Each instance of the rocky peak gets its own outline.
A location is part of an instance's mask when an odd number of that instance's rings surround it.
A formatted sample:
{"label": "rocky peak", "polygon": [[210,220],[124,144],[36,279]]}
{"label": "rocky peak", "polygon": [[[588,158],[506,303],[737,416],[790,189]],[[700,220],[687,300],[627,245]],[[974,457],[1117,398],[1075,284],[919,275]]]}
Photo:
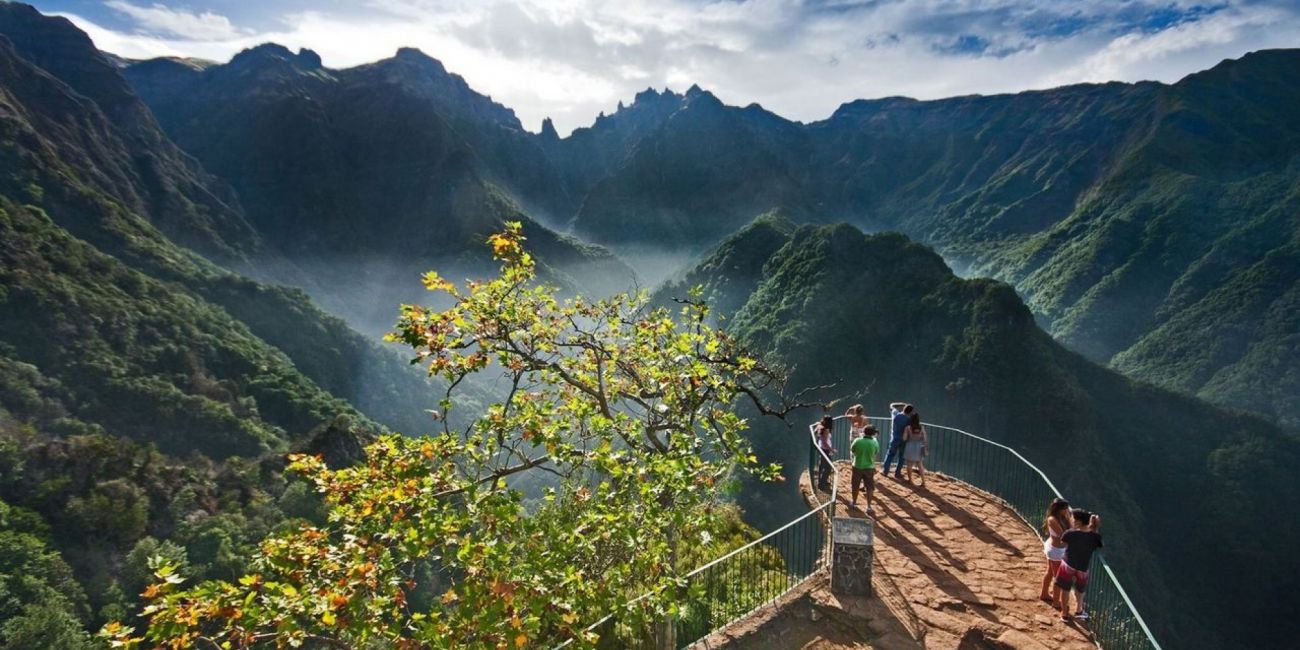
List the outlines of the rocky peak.
{"label": "rocky peak", "polygon": [[546,117],[542,122],[540,136],[547,141],[556,141],[560,139],[550,117]]}
{"label": "rocky peak", "polygon": [[316,52],[304,48],[295,53],[283,46],[275,43],[264,43],[240,52],[233,57],[228,65],[230,69],[240,71],[275,71],[280,72],[288,70],[309,71],[323,68],[321,58]]}
{"label": "rocky peak", "polygon": [[439,76],[447,76],[448,72],[443,64],[437,59],[414,47],[401,47],[396,52],[391,61],[419,68],[422,72]]}
{"label": "rocky peak", "polygon": [[448,72],[441,62],[416,48],[404,47],[397,50],[394,56],[370,65],[364,65],[354,69],[357,73],[365,75],[377,73],[388,83],[394,83],[418,96],[434,101],[445,109],[450,109],[460,116],[482,121],[493,122],[514,129],[523,131],[522,126],[513,110],[493,101],[491,97],[477,92],[460,75]]}
{"label": "rocky peak", "polygon": [[710,107],[721,107],[725,105],[712,93],[701,88],[697,85],[693,84],[687,91],[683,97],[683,105],[693,107],[707,106]]}

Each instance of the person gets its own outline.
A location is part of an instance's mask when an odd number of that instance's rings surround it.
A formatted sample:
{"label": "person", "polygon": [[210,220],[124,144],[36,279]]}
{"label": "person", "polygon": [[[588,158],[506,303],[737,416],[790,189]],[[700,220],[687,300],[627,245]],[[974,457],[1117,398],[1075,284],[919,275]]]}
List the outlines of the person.
{"label": "person", "polygon": [[817,444],[821,451],[819,462],[819,472],[818,487],[824,491],[830,491],[829,479],[833,471],[830,459],[834,454],[832,435],[834,421],[831,416],[827,415],[822,417],[816,429],[816,436]]}
{"label": "person", "polygon": [[855,439],[861,436],[864,430],[869,425],[869,420],[866,415],[865,408],[860,404],[852,405],[846,412],[844,416],[850,418],[851,436]]}
{"label": "person", "polygon": [[908,482],[912,483],[913,473],[916,472],[920,479],[920,486],[925,488],[925,474],[923,460],[928,451],[928,444],[927,435],[921,423],[918,413],[914,409],[910,415],[910,420],[904,431],[904,458],[907,462],[906,473]]}
{"label": "person", "polygon": [[891,437],[887,453],[882,468],[882,473],[888,477],[891,462],[897,456],[897,464],[894,475],[894,479],[901,479],[904,464],[903,451],[903,434],[914,409],[911,405],[900,402],[890,403],[891,415]]}
{"label": "person", "polygon": [[874,493],[875,461],[881,447],[877,439],[878,431],[874,426],[868,425],[863,428],[859,437],[854,440],[850,447],[853,457],[852,482],[852,505],[856,506],[859,492],[860,484],[866,494],[866,514],[875,515],[872,505]]}
{"label": "person", "polygon": [[1064,533],[1071,528],[1070,505],[1064,498],[1056,497],[1048,506],[1042,527],[1043,532],[1046,536],[1043,548],[1047,563],[1047,569],[1042,581],[1040,599],[1056,607],[1057,602],[1051,593],[1051,586],[1060,564],[1064,558],[1066,546],[1061,538]]}
{"label": "person", "polygon": [[1083,607],[1084,594],[1088,583],[1088,571],[1093,553],[1098,549],[1103,547],[1102,538],[1098,530],[1100,523],[1100,517],[1082,509],[1074,509],[1072,513],[1073,525],[1070,530],[1063,533],[1061,539],[1066,545],[1064,559],[1060,564],[1056,576],[1056,587],[1054,592],[1059,606],[1061,620],[1067,622],[1071,620],[1069,605],[1069,594],[1072,589],[1076,593],[1077,609],[1073,617],[1087,621],[1088,615]]}

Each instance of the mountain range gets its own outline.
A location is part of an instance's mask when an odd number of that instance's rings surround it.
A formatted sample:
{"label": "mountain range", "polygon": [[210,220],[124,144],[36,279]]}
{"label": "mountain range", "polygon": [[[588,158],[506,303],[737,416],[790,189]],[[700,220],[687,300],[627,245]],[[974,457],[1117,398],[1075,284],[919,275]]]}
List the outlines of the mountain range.
{"label": "mountain range", "polygon": [[[1295,602],[1277,577],[1300,569],[1279,550],[1300,541],[1300,530],[1275,516],[1300,505],[1295,428],[1300,427],[1300,116],[1295,111],[1300,51],[1260,51],[1172,83],[1105,84],[931,101],[891,98],[850,102],[824,121],[797,124],[756,106],[730,107],[702,88],[640,92],[630,103],[561,139],[550,122],[531,134],[514,114],[419,50],[351,69],[328,69],[313,52],[268,44],[245,50],[226,63],[174,58],[132,61],[104,54],[72,23],[14,2],[0,5],[0,551],[0,647],[96,647],[85,631],[135,609],[151,552],[184,557],[189,577],[230,576],[265,532],[296,518],[320,518],[319,502],[280,475],[286,449],[312,449],[338,464],[357,459],[362,441],[377,431],[423,432],[440,387],[377,341],[403,301],[425,301],[418,276],[432,267],[452,279],[492,272],[482,241],[506,220],[520,220],[545,277],[569,291],[600,295],[668,276],[653,294],[662,302],[700,284],[730,330],[750,346],[793,367],[795,384],[869,387],[867,402],[906,396],[931,420],[976,430],[1023,449],[1074,497],[1108,512],[1109,556],[1161,637],[1174,647],[1273,647],[1299,635],[1298,623],[1269,616],[1274,604]],[[758,451],[795,469],[804,451],[782,427],[759,424],[753,434]],[[790,495],[757,488],[740,497],[752,521],[788,520]],[[471,418],[492,387],[475,386],[452,418]],[[1186,619],[1211,604],[1219,616]]]}
{"label": "mountain range", "polygon": [[[998,278],[1015,286],[1045,328],[1072,349],[1137,378],[1236,408],[1252,410],[1293,428],[1300,424],[1300,321],[1296,321],[1300,122],[1300,50],[1259,51],[1173,83],[1089,84],[1016,94],[919,101],[900,97],[849,102],[824,121],[797,124],[754,105],[735,108],[695,85],[683,94],[650,89],[563,139],[547,124],[538,135],[524,131],[510,110],[475,92],[435,60],[410,48],[385,61],[343,70],[323,68],[316,54],[267,45],[243,52],[224,65],[165,59],[129,64],[123,72],[175,142],[236,188],[256,228],[277,244],[331,261],[340,241],[351,267],[359,251],[378,251],[388,260],[455,245],[468,213],[507,212],[480,190],[489,186],[539,221],[624,252],[701,253],[760,214],[776,209],[798,221],[846,221],[869,231],[896,230],[935,248],[964,273]],[[417,231],[421,214],[439,214],[439,234]],[[360,234],[357,223],[383,225]]]}

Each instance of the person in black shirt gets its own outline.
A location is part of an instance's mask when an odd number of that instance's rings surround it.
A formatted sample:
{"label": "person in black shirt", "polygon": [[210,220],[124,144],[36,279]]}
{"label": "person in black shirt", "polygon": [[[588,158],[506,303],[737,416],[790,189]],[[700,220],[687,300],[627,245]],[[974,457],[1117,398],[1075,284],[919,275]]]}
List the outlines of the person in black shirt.
{"label": "person in black shirt", "polygon": [[1069,596],[1071,588],[1076,592],[1077,608],[1074,617],[1085,620],[1089,617],[1083,607],[1083,600],[1088,581],[1088,572],[1093,553],[1098,549],[1103,547],[1102,538],[1098,530],[1100,523],[1100,516],[1081,509],[1074,509],[1072,513],[1073,527],[1061,536],[1061,540],[1066,544],[1065,557],[1058,569],[1054,594],[1060,607],[1062,621],[1070,621]]}

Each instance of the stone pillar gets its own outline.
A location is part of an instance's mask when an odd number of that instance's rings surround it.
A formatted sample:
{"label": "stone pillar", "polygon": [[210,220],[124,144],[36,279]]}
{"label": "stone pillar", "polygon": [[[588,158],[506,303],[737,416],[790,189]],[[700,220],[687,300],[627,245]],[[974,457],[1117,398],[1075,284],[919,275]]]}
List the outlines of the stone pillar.
{"label": "stone pillar", "polygon": [[871,520],[860,518],[836,517],[832,519],[832,536],[833,548],[831,568],[831,591],[837,595],[854,596],[870,596],[872,592],[871,581],[874,551],[873,546],[874,532]]}

